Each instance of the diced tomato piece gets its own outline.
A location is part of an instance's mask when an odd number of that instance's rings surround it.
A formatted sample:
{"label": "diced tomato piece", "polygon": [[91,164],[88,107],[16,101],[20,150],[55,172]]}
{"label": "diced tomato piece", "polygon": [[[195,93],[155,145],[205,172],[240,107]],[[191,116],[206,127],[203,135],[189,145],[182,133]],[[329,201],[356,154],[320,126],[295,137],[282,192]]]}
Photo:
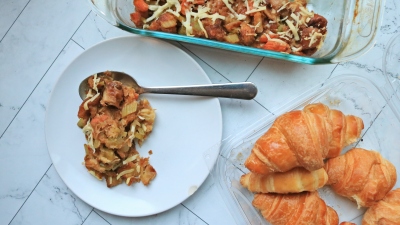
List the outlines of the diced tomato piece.
{"label": "diced tomato piece", "polygon": [[136,9],[136,11],[143,12],[147,12],[149,8],[148,4],[144,2],[146,1],[142,0],[134,0],[134,2],[133,2]]}

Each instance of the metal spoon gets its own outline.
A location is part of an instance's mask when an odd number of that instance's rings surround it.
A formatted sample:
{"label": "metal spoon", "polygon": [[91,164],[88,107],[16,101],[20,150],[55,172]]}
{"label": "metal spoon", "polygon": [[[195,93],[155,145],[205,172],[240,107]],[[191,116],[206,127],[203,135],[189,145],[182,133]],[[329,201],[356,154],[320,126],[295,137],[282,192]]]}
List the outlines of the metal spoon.
{"label": "metal spoon", "polygon": [[[228,98],[232,98],[250,100],[256,96],[257,92],[257,87],[253,83],[249,82],[218,84],[201,85],[179,86],[153,87],[142,87],[137,83],[135,79],[126,73],[114,71],[110,71],[112,75],[113,79],[121,82],[125,85],[135,88],[136,93],[141,94],[147,93],[164,94],[190,95],[203,96],[219,97]],[[86,99],[86,94],[89,88],[88,83],[88,79],[92,76],[89,76],[80,83],[79,90],[79,94],[82,99]],[[97,77],[103,76],[105,72],[97,73]]]}

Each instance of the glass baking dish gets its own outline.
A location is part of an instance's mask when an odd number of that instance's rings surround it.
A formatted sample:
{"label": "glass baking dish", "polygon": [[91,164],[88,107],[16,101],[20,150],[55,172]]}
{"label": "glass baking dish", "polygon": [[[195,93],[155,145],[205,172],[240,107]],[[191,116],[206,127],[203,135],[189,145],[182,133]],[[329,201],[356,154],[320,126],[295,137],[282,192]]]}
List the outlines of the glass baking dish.
{"label": "glass baking dish", "polygon": [[310,57],[294,55],[249,47],[182,35],[148,30],[136,28],[134,24],[130,19],[130,13],[134,12],[133,0],[87,0],[95,12],[111,24],[119,28],[135,34],[195,44],[222,49],[249,54],[306,64],[319,64],[336,63],[353,59],[364,53],[373,46],[381,15],[381,11],[384,5],[384,0],[346,0],[342,1],[330,0],[323,1],[317,0],[308,0],[307,8],[325,17],[328,22],[327,28],[328,32],[323,47]]}
{"label": "glass baking dish", "polygon": [[[362,132],[360,140],[352,145],[345,148],[342,153],[353,147],[358,147],[378,151],[395,165],[398,178],[400,174],[400,140],[398,136],[400,129],[400,121],[395,108],[393,94],[385,83],[384,87],[379,87],[368,79],[357,75],[340,75],[309,90],[280,108],[271,115],[259,120],[240,133],[228,138],[222,142],[220,155],[215,166],[212,170],[212,176],[215,183],[232,216],[238,224],[268,224],[259,212],[252,206],[253,194],[240,185],[240,177],[248,171],[243,162],[247,159],[256,140],[269,129],[276,117],[286,112],[297,109],[301,109],[307,104],[315,102],[322,102],[331,108],[340,110],[346,114],[352,114],[362,118],[365,126]],[[328,205],[334,208],[338,214],[340,221],[350,221],[360,225],[365,208],[357,209],[357,205],[349,200],[334,193],[328,185],[318,190],[320,195]],[[396,182],[395,188],[400,188],[400,181]]]}

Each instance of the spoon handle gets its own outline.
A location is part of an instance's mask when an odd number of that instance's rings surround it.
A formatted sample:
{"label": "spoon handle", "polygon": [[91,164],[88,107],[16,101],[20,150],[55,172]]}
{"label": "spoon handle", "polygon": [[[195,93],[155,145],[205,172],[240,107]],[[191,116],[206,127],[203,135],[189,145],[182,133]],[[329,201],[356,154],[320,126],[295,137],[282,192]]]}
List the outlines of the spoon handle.
{"label": "spoon handle", "polygon": [[149,93],[168,94],[189,95],[206,96],[228,98],[232,98],[250,100],[256,96],[257,92],[257,87],[253,83],[249,82],[242,82],[238,83],[217,84],[203,85],[179,86],[155,87],[142,87],[143,93]]}

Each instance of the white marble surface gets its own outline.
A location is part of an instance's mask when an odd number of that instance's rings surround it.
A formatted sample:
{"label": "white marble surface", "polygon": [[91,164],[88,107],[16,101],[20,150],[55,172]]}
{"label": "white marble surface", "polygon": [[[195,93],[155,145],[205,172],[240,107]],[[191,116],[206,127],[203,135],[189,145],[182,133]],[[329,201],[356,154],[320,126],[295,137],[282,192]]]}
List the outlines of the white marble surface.
{"label": "white marble surface", "polygon": [[[111,215],[95,209],[78,198],[65,186],[52,165],[45,142],[44,123],[47,103],[54,84],[65,67],[78,55],[88,48],[106,39],[130,34],[111,26],[92,12],[85,1],[61,0],[56,1],[42,0],[15,0],[11,1],[0,1],[0,72],[0,176],[0,224],[236,224],[220,195],[213,178],[209,177],[193,196],[172,209],[157,215],[140,218],[128,218]],[[382,56],[389,38],[400,31],[400,3],[396,0],[387,0],[384,10],[384,16],[374,47],[367,53],[355,60],[338,64],[313,66],[274,61],[261,57],[240,54],[186,44],[171,42],[191,55],[207,73],[213,83],[252,81],[258,86],[259,92],[254,100],[248,101],[220,99],[223,116],[223,137],[226,138],[239,132],[261,117],[275,112],[281,105],[306,90],[332,77],[348,73],[362,75],[374,81],[379,86],[383,86]],[[393,127],[396,122],[378,118]],[[385,144],[398,143],[396,138]]]}

